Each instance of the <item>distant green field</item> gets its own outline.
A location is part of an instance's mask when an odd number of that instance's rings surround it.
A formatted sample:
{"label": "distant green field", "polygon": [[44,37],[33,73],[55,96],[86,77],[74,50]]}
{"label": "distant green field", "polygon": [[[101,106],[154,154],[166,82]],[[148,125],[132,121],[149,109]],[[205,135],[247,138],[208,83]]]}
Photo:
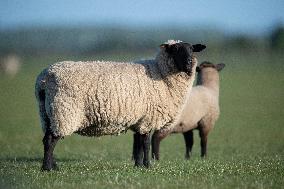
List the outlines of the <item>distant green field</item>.
{"label": "distant green field", "polygon": [[[185,149],[182,135],[173,135],[165,139],[161,145],[161,161],[153,162],[151,169],[135,168],[131,158],[132,134],[130,130],[126,135],[91,138],[79,136],[75,134],[60,141],[55,150],[55,155],[60,168],[59,172],[40,172],[43,153],[43,147],[41,142],[43,135],[40,126],[37,106],[34,95],[34,83],[36,76],[44,67],[53,62],[65,59],[65,57],[29,57],[23,58],[23,64],[21,72],[13,78],[0,74],[0,188],[155,188],[269,188],[284,188],[284,55],[276,55],[265,53],[223,53],[201,55],[199,63],[203,60],[211,60],[215,63],[223,62],[228,66],[221,72],[221,94],[220,99],[221,115],[213,132],[209,134],[208,151],[208,157],[205,161],[200,159],[199,139],[196,132],[192,159],[187,162],[184,158]],[[97,59],[133,60],[141,57],[131,55],[125,56],[116,54],[112,56],[101,55]],[[68,59],[86,59],[78,57],[69,57]]]}

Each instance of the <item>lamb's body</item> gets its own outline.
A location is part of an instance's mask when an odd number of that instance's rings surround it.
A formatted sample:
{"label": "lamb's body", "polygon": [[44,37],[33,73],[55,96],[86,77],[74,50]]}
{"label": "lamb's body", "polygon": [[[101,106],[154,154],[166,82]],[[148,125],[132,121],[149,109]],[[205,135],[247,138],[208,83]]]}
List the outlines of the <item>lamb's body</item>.
{"label": "lamb's body", "polygon": [[137,63],[103,62],[96,61],[92,62],[62,62],[54,64],[43,70],[37,79],[35,92],[38,101],[42,126],[45,136],[43,140],[44,146],[44,155],[43,170],[57,169],[53,156],[53,151],[57,141],[61,138],[76,132],[82,135],[93,136],[109,135],[118,134],[129,129],[137,132],[140,143],[138,144],[139,154],[135,161],[135,165],[139,166],[144,165],[148,168],[149,164],[148,154],[149,150],[149,134],[152,129],[157,129],[171,127],[181,111],[186,98],[190,91],[195,77],[195,70],[197,61],[192,52],[198,52],[204,49],[205,45],[191,45],[187,43],[175,42],[174,43],[161,45],[161,51],[155,60],[150,60]]}
{"label": "lamb's body", "polygon": [[180,118],[175,126],[170,128],[163,128],[153,134],[152,142],[153,148],[153,157],[159,160],[159,145],[160,141],[171,133],[183,133],[185,139],[187,150],[186,157],[189,158],[191,150],[193,143],[193,136],[192,129],[199,129],[201,139],[201,143],[202,149],[201,155],[204,156],[206,155],[206,146],[207,136],[210,130],[212,130],[218,118],[220,113],[219,106],[219,77],[218,70],[222,69],[224,65],[222,64],[215,65],[207,62],[200,64],[200,72],[198,73],[197,86],[193,87],[189,96],[185,107],[181,113]]}
{"label": "lamb's body", "polygon": [[197,86],[192,88],[191,94],[189,95],[189,99],[186,106],[181,115],[181,119],[177,125],[170,131],[173,133],[183,133],[193,129],[197,128],[199,120],[200,121],[202,121],[206,126],[208,130],[211,130],[219,116],[219,103],[217,91],[215,91],[212,89],[202,86]]}
{"label": "lamb's body", "polygon": [[[57,136],[65,136],[77,132],[83,135],[94,136],[118,134],[130,128],[142,134],[148,133],[152,129],[159,129],[163,126],[170,126],[181,107],[187,94],[191,89],[194,77],[190,77],[185,73],[180,73],[164,76],[154,60],[141,63],[94,62],[63,62],[54,64],[44,70],[37,80],[37,95],[43,89],[46,95],[45,111],[50,119],[52,132]],[[47,125],[43,122],[43,130]],[[195,71],[196,64],[192,67]]]}

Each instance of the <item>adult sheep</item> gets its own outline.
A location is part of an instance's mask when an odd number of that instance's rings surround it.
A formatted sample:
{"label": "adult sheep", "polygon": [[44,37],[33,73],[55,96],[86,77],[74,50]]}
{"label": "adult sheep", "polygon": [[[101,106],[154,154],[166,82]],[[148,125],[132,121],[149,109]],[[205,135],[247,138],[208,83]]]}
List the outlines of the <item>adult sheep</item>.
{"label": "adult sheep", "polygon": [[45,134],[43,139],[44,149],[43,170],[52,170],[57,168],[53,155],[53,151],[58,140],[63,137],[75,133],[87,136],[97,136],[118,134],[126,131],[130,129],[138,133],[140,143],[138,144],[139,152],[138,158],[134,161],[136,166],[149,166],[149,154],[150,142],[149,131],[171,126],[180,111],[188,93],[191,89],[195,76],[195,70],[197,63],[194,53],[202,50],[206,47],[200,44],[192,45],[183,42],[169,41],[168,43],[160,45],[161,49],[155,60],[149,60],[138,63],[106,62],[101,61],[85,62],[64,62],[56,63],[43,70],[39,75],[36,81],[35,92],[38,101],[42,127]]}
{"label": "adult sheep", "polygon": [[163,139],[171,133],[183,133],[185,141],[186,147],[186,158],[189,160],[193,144],[193,129],[198,129],[201,140],[201,157],[206,156],[207,148],[207,137],[209,132],[213,127],[219,116],[219,76],[218,72],[224,68],[226,64],[213,64],[209,62],[204,62],[195,70],[198,72],[197,81],[197,86],[193,87],[190,94],[186,105],[181,114],[180,119],[174,127],[170,128],[163,128],[154,132],[152,136],[152,158],[159,160],[159,148],[161,140]]}

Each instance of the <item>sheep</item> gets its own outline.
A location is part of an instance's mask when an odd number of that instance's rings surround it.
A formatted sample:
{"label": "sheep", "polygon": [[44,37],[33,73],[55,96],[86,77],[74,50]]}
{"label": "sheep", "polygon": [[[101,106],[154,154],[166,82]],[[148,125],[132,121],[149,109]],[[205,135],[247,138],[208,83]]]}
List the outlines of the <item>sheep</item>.
{"label": "sheep", "polygon": [[137,133],[140,142],[137,147],[139,152],[135,161],[135,166],[142,166],[149,167],[150,131],[158,129],[162,127],[170,127],[181,110],[188,93],[191,89],[195,76],[195,70],[197,63],[195,52],[200,52],[207,46],[199,44],[192,45],[184,42],[168,41],[170,42],[160,45],[161,49],[155,60],[142,61],[138,63],[124,62],[106,62],[102,61],[80,62],[65,61],[53,64],[42,71],[37,78],[35,88],[35,94],[38,102],[42,128],[44,133],[43,143],[44,145],[44,155],[42,169],[47,171],[54,170],[58,168],[53,157],[53,152],[57,141],[65,136],[75,133],[85,136],[117,135],[130,129]]}
{"label": "sheep", "polygon": [[22,63],[20,57],[14,54],[10,54],[3,58],[1,62],[0,63],[0,71],[3,71],[4,74],[8,75],[12,78],[18,74],[21,68]]}
{"label": "sheep", "polygon": [[152,157],[157,160],[159,160],[159,148],[161,140],[163,139],[171,133],[183,133],[184,138],[186,146],[186,152],[185,156],[188,160],[190,157],[193,144],[193,129],[198,129],[201,140],[200,144],[201,146],[201,157],[205,157],[207,153],[207,138],[209,131],[213,129],[214,125],[217,120],[219,116],[219,76],[218,71],[221,71],[225,66],[225,64],[213,64],[209,62],[204,62],[198,66],[197,65],[196,72],[198,73],[197,80],[197,86],[193,87],[189,96],[186,106],[181,114],[180,119],[174,127],[170,128],[163,128],[154,132],[152,136]]}

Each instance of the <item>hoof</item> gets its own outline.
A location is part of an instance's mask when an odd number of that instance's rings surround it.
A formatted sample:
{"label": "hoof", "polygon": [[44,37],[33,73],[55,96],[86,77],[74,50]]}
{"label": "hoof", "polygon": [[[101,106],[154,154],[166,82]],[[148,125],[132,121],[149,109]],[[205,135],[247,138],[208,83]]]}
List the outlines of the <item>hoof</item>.
{"label": "hoof", "polygon": [[52,170],[52,166],[47,166],[43,165],[41,168],[42,173],[43,172],[47,171],[51,171]]}
{"label": "hoof", "polygon": [[45,172],[54,171],[59,171],[59,170],[58,166],[52,167],[48,167],[42,166],[41,171],[43,172],[47,171]]}
{"label": "hoof", "polygon": [[143,165],[145,168],[150,168],[150,162],[144,162]]}
{"label": "hoof", "polygon": [[59,169],[56,163],[51,164],[53,165],[48,165],[46,164],[42,165],[41,170],[41,171],[45,172],[43,171],[53,171],[51,170],[56,171],[60,170]]}
{"label": "hoof", "polygon": [[138,163],[136,162],[134,166],[137,167],[143,167],[143,163],[142,162]]}

